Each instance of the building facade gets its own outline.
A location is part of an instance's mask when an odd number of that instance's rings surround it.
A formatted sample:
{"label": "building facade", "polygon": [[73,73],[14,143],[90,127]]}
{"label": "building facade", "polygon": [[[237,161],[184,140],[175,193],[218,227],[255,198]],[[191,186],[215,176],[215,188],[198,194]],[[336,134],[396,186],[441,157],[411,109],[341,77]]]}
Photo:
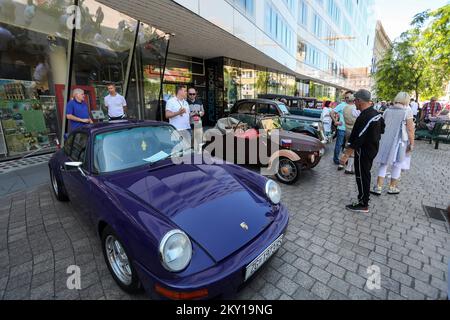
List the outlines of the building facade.
{"label": "building facade", "polygon": [[0,159],[21,157],[54,149],[67,129],[64,112],[73,88],[85,89],[87,102],[91,110],[103,109],[107,84],[112,82],[127,99],[130,118],[162,120],[164,102],[175,93],[175,85],[182,84],[195,87],[203,99],[207,114],[205,123],[212,124],[223,115],[240,98],[255,98],[260,94],[271,93],[307,96],[335,100],[343,90],[352,89],[347,70],[370,66],[374,29],[370,20],[372,0],[99,0],[1,0],[0,7]]}

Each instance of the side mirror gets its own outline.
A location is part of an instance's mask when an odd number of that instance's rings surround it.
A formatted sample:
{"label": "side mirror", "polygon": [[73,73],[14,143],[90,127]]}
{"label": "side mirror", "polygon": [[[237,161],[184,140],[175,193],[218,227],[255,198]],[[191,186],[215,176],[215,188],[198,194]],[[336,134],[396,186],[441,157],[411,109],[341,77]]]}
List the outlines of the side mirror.
{"label": "side mirror", "polygon": [[83,163],[81,162],[65,162],[64,165],[66,170],[68,171],[77,170],[81,167]]}
{"label": "side mirror", "polygon": [[83,177],[86,177],[86,175],[82,169],[81,166],[84,164],[81,162],[66,162],[65,161],[64,166],[67,172],[68,171],[74,171],[76,170],[80,172]]}

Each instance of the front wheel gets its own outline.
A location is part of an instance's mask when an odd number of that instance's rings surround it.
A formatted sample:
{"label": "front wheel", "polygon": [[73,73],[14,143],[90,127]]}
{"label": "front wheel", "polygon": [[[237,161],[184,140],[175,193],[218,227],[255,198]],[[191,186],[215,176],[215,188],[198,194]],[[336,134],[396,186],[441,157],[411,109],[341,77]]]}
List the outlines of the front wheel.
{"label": "front wheel", "polygon": [[69,200],[69,199],[62,184],[56,176],[55,172],[50,167],[50,178],[52,189],[58,201],[60,201],[64,202]]}
{"label": "front wheel", "polygon": [[141,291],[141,285],[136,272],[132,264],[132,262],[123,245],[113,230],[108,225],[102,233],[102,247],[105,260],[108,268],[117,284],[127,293],[134,294]]}
{"label": "front wheel", "polygon": [[279,161],[279,166],[278,171],[276,174],[277,179],[281,182],[285,184],[293,184],[297,182],[300,176],[300,172],[301,170],[299,164],[287,158],[280,158]]}

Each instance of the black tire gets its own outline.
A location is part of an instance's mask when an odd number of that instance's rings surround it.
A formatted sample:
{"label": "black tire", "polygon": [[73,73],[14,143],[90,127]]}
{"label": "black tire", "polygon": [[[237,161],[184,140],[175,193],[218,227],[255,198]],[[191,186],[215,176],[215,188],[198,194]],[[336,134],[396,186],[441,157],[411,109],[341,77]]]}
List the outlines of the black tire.
{"label": "black tire", "polygon": [[65,202],[69,201],[69,197],[67,195],[63,184],[58,178],[55,174],[52,168],[49,168],[50,177],[50,181],[52,189],[58,201]]}
{"label": "black tire", "polygon": [[[277,180],[284,184],[286,184],[290,185],[295,184],[298,180],[300,176],[301,171],[301,167],[300,164],[289,159],[284,157],[283,157],[279,159],[279,169],[276,175]],[[284,175],[282,171],[284,166],[290,166],[290,170],[292,170],[289,175]]]}
{"label": "black tire", "polygon": [[[136,270],[133,266],[133,262],[125,247],[123,246],[122,242],[111,227],[106,226],[101,235],[102,247],[105,262],[112,276],[121,289],[126,292],[130,294],[135,294],[139,293],[143,291],[142,286],[138,278]],[[111,240],[111,239],[115,239],[112,241],[117,241],[120,245],[121,249],[123,249],[123,253],[127,258],[130,274],[126,274],[129,276],[129,283],[121,279],[120,271],[117,271],[117,265],[113,266],[114,262],[110,261],[108,250],[107,247],[107,242]]]}

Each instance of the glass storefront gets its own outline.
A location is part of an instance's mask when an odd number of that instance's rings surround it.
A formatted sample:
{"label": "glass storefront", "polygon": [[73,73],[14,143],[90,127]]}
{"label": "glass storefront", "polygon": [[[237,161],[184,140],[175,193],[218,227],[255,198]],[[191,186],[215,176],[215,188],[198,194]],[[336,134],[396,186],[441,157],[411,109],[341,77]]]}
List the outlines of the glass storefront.
{"label": "glass storefront", "polygon": [[[0,19],[0,160],[55,150],[62,135],[65,102],[71,97],[66,95],[66,88],[80,88],[86,91],[86,100],[91,110],[104,108],[104,98],[107,94],[106,85],[111,82],[116,84],[119,93],[123,94],[128,101],[129,117],[155,119],[159,103],[161,76],[164,64],[168,39],[164,32],[135,20],[93,0],[76,1],[72,0],[5,0],[1,2]],[[144,70],[151,70],[151,77],[143,77]],[[145,85],[141,86],[139,81],[145,81]]]}
{"label": "glass storefront", "polygon": [[256,65],[227,58],[217,58],[205,61],[207,71],[206,75],[207,81],[207,98],[204,104],[208,115],[207,124],[212,125],[222,116],[227,113],[236,102],[241,99],[253,99],[264,94],[277,94],[294,96],[297,91],[297,85],[295,76],[272,70]]}
{"label": "glass storefront", "polygon": [[70,34],[63,21],[63,17],[68,7],[73,5],[73,1],[40,1],[35,5],[33,1],[21,0],[9,0],[2,3],[0,17],[0,158],[12,157],[41,152],[56,147],[60,128],[60,116],[57,106],[59,89],[67,80],[67,56]]}

